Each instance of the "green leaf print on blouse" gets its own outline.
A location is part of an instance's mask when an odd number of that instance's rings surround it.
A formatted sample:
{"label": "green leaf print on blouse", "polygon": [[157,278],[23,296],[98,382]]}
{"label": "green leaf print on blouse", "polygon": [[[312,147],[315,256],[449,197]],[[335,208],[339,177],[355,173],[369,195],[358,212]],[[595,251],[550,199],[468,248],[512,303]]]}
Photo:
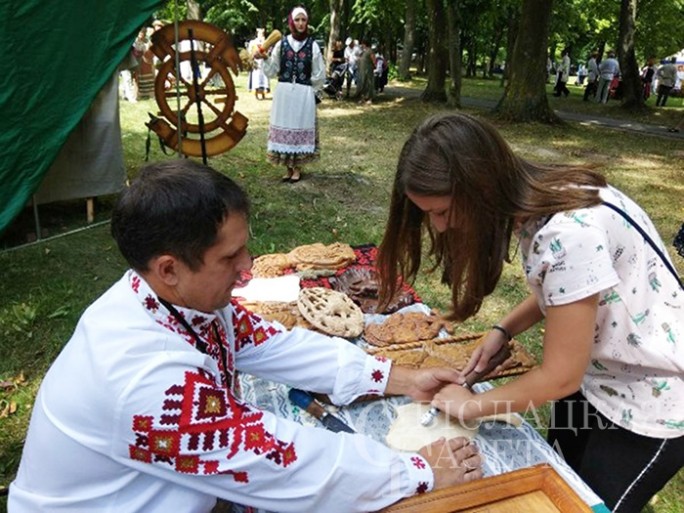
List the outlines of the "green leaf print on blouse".
{"label": "green leaf print on blouse", "polygon": [[648,277],[650,286],[655,292],[659,292],[659,290],[662,285],[662,284],[658,279],[655,272],[650,272]]}
{"label": "green leaf print on blouse", "polygon": [[638,325],[645,321],[648,316],[650,312],[649,308],[643,312],[638,313],[634,316],[632,318],[633,322],[637,325]]}
{"label": "green leaf print on blouse", "polygon": [[613,304],[617,303],[621,301],[621,299],[619,295],[616,291],[612,290],[611,291],[605,294],[599,302],[599,306],[605,306],[603,305]]}
{"label": "green leaf print on blouse", "polygon": [[665,332],[667,335],[667,341],[673,344],[676,344],[676,340],[674,334],[674,332],[668,323],[662,323],[661,327]]}
{"label": "green leaf print on blouse", "polygon": [[594,368],[601,371],[606,371],[609,369],[603,365],[600,361],[596,360],[592,360],[591,363]]}
{"label": "green leaf print on blouse", "polygon": [[558,238],[554,238],[550,244],[550,248],[555,259],[559,260],[565,257],[566,251],[561,242]]}
{"label": "green leaf print on blouse", "polygon": [[658,419],[657,423],[665,426],[672,429],[684,430],[684,421],[674,420]]}
{"label": "green leaf print on blouse", "polygon": [[664,380],[650,379],[651,380],[646,380],[648,384],[652,386],[652,393],[653,397],[657,398],[661,395],[663,391],[667,391],[671,389],[667,381],[668,380]]}
{"label": "green leaf print on blouse", "polygon": [[583,220],[588,216],[588,213],[578,214],[578,213],[573,211],[573,212],[568,213],[568,217],[569,217],[575,222],[581,226],[583,227],[587,227],[590,225]]}

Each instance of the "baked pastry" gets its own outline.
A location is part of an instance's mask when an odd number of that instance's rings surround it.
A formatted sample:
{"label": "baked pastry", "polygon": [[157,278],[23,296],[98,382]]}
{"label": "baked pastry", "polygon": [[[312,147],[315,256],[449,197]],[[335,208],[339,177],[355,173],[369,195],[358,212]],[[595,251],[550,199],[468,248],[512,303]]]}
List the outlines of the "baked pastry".
{"label": "baked pastry", "polygon": [[288,253],[287,256],[290,262],[298,271],[310,269],[339,269],[348,266],[356,260],[356,255],[351,247],[347,244],[337,242],[329,245],[320,243],[298,246]]}
{"label": "baked pastry", "polygon": [[319,330],[328,334],[348,338],[354,338],[359,336],[363,331],[364,322],[363,313],[358,306],[353,303],[350,298],[343,293],[321,287],[302,288],[297,302],[299,310],[303,317]]}
{"label": "baked pastry", "polygon": [[257,257],[253,260],[251,272],[253,277],[268,278],[280,276],[286,273],[284,271],[292,266],[291,262],[287,255],[282,253],[276,253],[272,254],[268,254]]}
{"label": "baked pastry", "polygon": [[276,321],[283,325],[287,330],[297,327],[308,329],[312,329],[312,325],[302,316],[298,309],[297,302],[281,302],[268,301],[264,302],[243,302],[242,305],[250,311],[269,321]]}
{"label": "baked pastry", "polygon": [[392,313],[415,302],[413,295],[410,291],[400,289],[390,301],[388,305],[381,311],[378,310],[378,300],[379,284],[377,271],[369,267],[355,266],[346,270],[338,276],[330,277],[328,281],[333,289],[337,290],[346,294],[358,305],[364,313]]}
{"label": "baked pastry", "polygon": [[437,336],[442,328],[452,329],[451,323],[439,316],[427,314],[422,312],[409,312],[403,313],[397,312],[387,317],[382,323],[370,324],[365,328],[364,337],[368,343],[380,347],[396,344],[433,339]]}

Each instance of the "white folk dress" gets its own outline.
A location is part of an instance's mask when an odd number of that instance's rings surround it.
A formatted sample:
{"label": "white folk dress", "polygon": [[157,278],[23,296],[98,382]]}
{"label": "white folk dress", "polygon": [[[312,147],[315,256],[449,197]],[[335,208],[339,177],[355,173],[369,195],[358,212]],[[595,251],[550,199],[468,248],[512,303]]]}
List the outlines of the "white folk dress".
{"label": "white folk dress", "polygon": [[[316,91],[322,89],[325,81],[325,64],[320,48],[316,42],[312,40],[311,85],[306,85],[292,81],[278,81],[274,89],[267,148],[267,155],[270,162],[292,167],[311,162],[319,158],[319,151],[316,114]],[[263,71],[270,78],[279,77],[281,69],[281,50],[283,43],[282,39],[274,47],[269,58],[263,62]],[[306,41],[298,41],[290,35],[286,37],[288,45],[297,53],[302,51]]]}
{"label": "white folk dress", "polygon": [[348,341],[298,329],[287,332],[234,304],[212,314],[176,308],[197,334],[196,339],[172,316],[142,278],[131,271],[86,310],[71,338],[44,378],[35,405],[17,478],[10,486],[9,509],[12,513],[88,512],[147,513],[209,513],[217,498],[279,512],[357,512],[377,510],[404,497],[433,488],[433,474],[427,462],[416,453],[397,453],[363,435],[340,433],[299,425],[243,402],[233,384],[236,370],[330,395],[334,402],[346,403],[361,395],[383,393],[392,363],[371,357]]}
{"label": "white folk dress", "polygon": [[[599,301],[591,360],[581,386],[581,392],[601,413],[615,423],[636,434],[663,439],[684,436],[684,294],[661,260],[632,225],[608,207],[602,205],[558,214],[547,220],[529,221],[520,233],[524,272],[543,312],[547,306],[568,304],[598,293]],[[602,199],[619,207],[641,226],[666,254],[666,249],[646,213],[634,201],[610,186],[600,191]]]}
{"label": "white folk dress", "polygon": [[[270,81],[263,71],[263,61],[259,59],[254,59],[253,67],[249,74],[248,85],[249,92],[270,92]],[[264,38],[256,38],[249,43],[248,48],[249,55],[252,55],[256,52],[260,44],[264,43]]]}

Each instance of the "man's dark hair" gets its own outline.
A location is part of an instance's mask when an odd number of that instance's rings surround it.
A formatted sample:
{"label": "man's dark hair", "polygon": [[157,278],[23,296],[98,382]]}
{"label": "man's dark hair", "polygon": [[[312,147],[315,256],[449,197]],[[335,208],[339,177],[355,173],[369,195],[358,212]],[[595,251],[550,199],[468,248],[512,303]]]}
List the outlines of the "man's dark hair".
{"label": "man's dark hair", "polygon": [[111,232],[123,256],[131,267],[139,271],[146,271],[151,258],[164,254],[170,254],[178,258],[195,271],[202,265],[204,252],[215,243],[218,229],[229,215],[249,215],[249,202],[245,193],[233,180],[209,167],[187,159],[179,159],[146,165],[128,189],[121,194],[112,214]]}

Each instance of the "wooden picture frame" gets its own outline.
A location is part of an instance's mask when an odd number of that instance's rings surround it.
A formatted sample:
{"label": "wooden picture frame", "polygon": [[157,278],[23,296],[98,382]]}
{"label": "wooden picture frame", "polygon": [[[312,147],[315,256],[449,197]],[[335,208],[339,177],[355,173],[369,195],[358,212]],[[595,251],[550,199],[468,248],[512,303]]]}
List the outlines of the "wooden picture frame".
{"label": "wooden picture frame", "polygon": [[506,513],[513,511],[533,511],[537,513],[589,513],[593,511],[551,466],[545,465],[539,465],[522,469],[506,473],[404,499],[382,510],[382,513]]}

